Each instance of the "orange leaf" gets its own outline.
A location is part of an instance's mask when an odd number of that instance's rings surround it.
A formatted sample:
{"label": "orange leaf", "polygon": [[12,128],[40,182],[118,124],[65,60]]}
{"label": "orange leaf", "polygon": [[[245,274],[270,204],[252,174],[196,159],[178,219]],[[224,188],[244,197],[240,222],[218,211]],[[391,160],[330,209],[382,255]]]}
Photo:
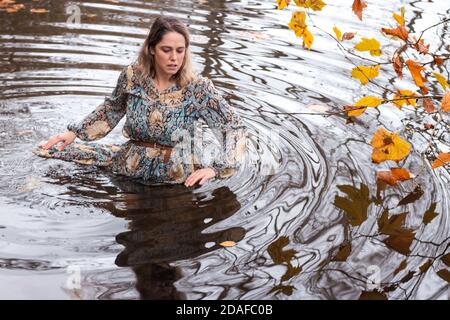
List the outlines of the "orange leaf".
{"label": "orange leaf", "polygon": [[373,148],[372,157],[373,163],[379,163],[388,160],[399,161],[407,157],[411,149],[411,145],[407,142],[399,137],[396,133],[392,133],[383,128],[379,128],[375,133],[372,139],[371,144]]}
{"label": "orange leaf", "polygon": [[381,31],[387,35],[390,35],[395,36],[405,41],[407,41],[409,33],[408,32],[405,26],[399,25],[401,26],[396,26],[398,27],[394,29],[382,28]]}
{"label": "orange leaf", "polygon": [[47,9],[43,8],[34,8],[30,10],[30,12],[35,13],[45,13],[50,12]]}
{"label": "orange leaf", "polygon": [[377,179],[385,182],[393,186],[397,184],[397,182],[402,181],[408,180],[414,177],[407,169],[401,168],[391,168],[390,171],[378,171],[377,174]]}
{"label": "orange leaf", "polygon": [[[426,45],[424,43],[424,39],[420,39],[419,41],[413,44],[413,47],[421,54],[427,54],[429,51],[430,44]],[[415,36],[414,39],[415,41]]]}
{"label": "orange leaf", "polygon": [[367,5],[364,0],[354,0],[353,5],[352,3],[352,8],[353,12],[357,15],[360,20],[362,21],[362,13],[363,9],[367,7]]}
{"label": "orange leaf", "polygon": [[431,113],[435,111],[434,103],[433,103],[432,99],[428,98],[424,98],[423,101],[423,106],[425,110],[429,113]]}
{"label": "orange leaf", "polygon": [[349,40],[353,39],[356,33],[352,32],[345,32],[342,37],[342,40]]}
{"label": "orange leaf", "polygon": [[424,82],[428,81],[422,76],[421,71],[425,68],[418,63],[410,59],[406,61],[406,64],[415,82],[418,87],[424,87]]}
{"label": "orange leaf", "polygon": [[404,104],[409,105],[416,107],[416,99],[412,98],[416,96],[416,93],[409,90],[397,90],[397,94],[395,95],[394,96],[394,100],[393,102],[400,110]]}
{"label": "orange leaf", "polygon": [[444,60],[440,57],[436,56],[433,57],[435,63],[439,66],[442,65]]}
{"label": "orange leaf", "polygon": [[434,169],[444,165],[450,162],[450,153],[440,153],[437,158],[432,164],[432,168]]}
{"label": "orange leaf", "polygon": [[288,6],[289,6],[291,0],[277,0],[277,9],[280,10]]}
{"label": "orange leaf", "polygon": [[450,92],[447,92],[443,97],[441,103],[441,110],[446,111],[444,112],[449,112],[450,110]]}
{"label": "orange leaf", "polygon": [[225,242],[221,242],[220,245],[224,247],[231,247],[236,245],[236,242],[232,241],[223,241]]}
{"label": "orange leaf", "polygon": [[403,59],[400,54],[396,53],[397,54],[394,54],[392,61],[394,70],[399,77],[401,79],[402,79],[403,73],[402,74],[403,63]]}

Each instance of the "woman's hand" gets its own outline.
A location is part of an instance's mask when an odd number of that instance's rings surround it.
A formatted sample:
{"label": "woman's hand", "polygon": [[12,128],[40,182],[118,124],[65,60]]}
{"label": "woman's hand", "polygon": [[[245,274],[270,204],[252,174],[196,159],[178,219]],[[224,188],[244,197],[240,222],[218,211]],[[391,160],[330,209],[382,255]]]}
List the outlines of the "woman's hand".
{"label": "woman's hand", "polygon": [[60,142],[62,142],[62,144],[56,149],[59,151],[63,150],[66,146],[70,144],[74,141],[76,137],[75,133],[71,132],[72,131],[67,131],[67,132],[53,136],[45,143],[39,146],[43,149],[47,150],[54,146],[56,144]]}
{"label": "woman's hand", "polygon": [[199,184],[202,185],[209,179],[214,177],[215,175],[215,171],[211,168],[202,168],[204,169],[199,169],[195,171],[187,178],[185,182],[185,186],[189,187],[195,184],[200,180]]}

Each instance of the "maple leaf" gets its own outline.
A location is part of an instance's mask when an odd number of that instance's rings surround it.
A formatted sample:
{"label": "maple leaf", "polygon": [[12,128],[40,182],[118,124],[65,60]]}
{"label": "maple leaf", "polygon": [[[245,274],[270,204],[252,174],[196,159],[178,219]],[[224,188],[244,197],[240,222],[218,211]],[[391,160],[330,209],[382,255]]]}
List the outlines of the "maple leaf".
{"label": "maple leaf", "polygon": [[450,92],[446,92],[441,101],[441,105],[440,109],[445,112],[449,112],[450,110]]}
{"label": "maple leaf", "polygon": [[311,48],[314,38],[312,34],[309,31],[306,24],[306,15],[304,11],[297,11],[292,14],[291,20],[288,25],[290,29],[294,31],[297,37],[302,37],[303,39],[303,46],[307,46],[309,50]]}
{"label": "maple leaf", "polygon": [[401,200],[399,202],[397,206],[405,205],[416,201],[423,196],[424,193],[419,185],[414,190]]}
{"label": "maple leaf", "polygon": [[378,226],[379,232],[386,235],[400,235],[406,230],[403,226],[406,218],[406,213],[402,213],[394,215],[393,214],[390,218],[388,209],[385,209],[380,217],[377,222]]}
{"label": "maple leaf", "polygon": [[398,94],[394,95],[394,100],[393,102],[400,110],[404,104],[409,105],[416,107],[416,100],[418,99],[410,98],[416,96],[416,93],[412,91],[408,90],[397,90]]}
{"label": "maple leaf", "polygon": [[383,101],[381,98],[379,98],[371,96],[365,96],[357,101],[353,106],[346,106],[343,111],[346,111],[348,116],[357,116],[361,115],[365,111],[367,107],[376,107],[380,105]]}
{"label": "maple leaf", "polygon": [[364,0],[354,0],[354,1],[352,5],[352,10],[358,17],[362,22],[362,12],[367,6],[367,5]]}
{"label": "maple leaf", "polygon": [[296,251],[292,249],[286,250],[288,251],[283,251],[284,247],[289,244],[289,240],[286,236],[282,236],[269,245],[267,250],[268,252],[275,264],[280,264],[284,262],[290,262],[290,261],[295,255]]}
{"label": "maple leaf", "polygon": [[314,11],[320,11],[326,4],[321,0],[294,0],[297,5],[297,6],[302,7],[309,8],[313,10]]}
{"label": "maple leaf", "polygon": [[439,154],[436,160],[434,160],[432,164],[432,168],[435,169],[439,167],[443,166],[448,163],[450,162],[450,153],[445,153],[443,152]]}
{"label": "maple leaf", "polygon": [[450,84],[448,83],[446,78],[439,73],[437,72],[433,72],[434,77],[435,77],[441,86],[442,86],[445,91],[447,87],[450,88]]}
{"label": "maple leaf", "polygon": [[424,82],[428,81],[423,77],[421,73],[424,69],[425,68],[418,63],[410,59],[405,62],[405,63],[409,70],[414,80],[414,81],[418,87],[424,87]]}
{"label": "maple leaf", "polygon": [[392,168],[388,171],[377,171],[376,175],[377,179],[385,182],[392,186],[396,185],[398,181],[405,181],[410,179],[414,177],[414,175],[410,173],[407,169],[403,168]]}
{"label": "maple leaf", "polygon": [[426,45],[424,43],[424,39],[421,39],[418,41],[417,42],[415,37],[413,37],[416,42],[413,45],[414,48],[421,54],[427,54],[429,51],[430,44]]}
{"label": "maple leaf", "polygon": [[360,42],[354,46],[355,49],[359,51],[369,51],[372,56],[379,56],[381,55],[380,44],[376,39],[372,38],[370,39],[366,38],[362,38]]}
{"label": "maple leaf", "polygon": [[399,137],[396,133],[392,133],[383,128],[379,128],[375,133],[372,139],[371,144],[373,148],[372,157],[372,161],[375,163],[379,163],[383,161],[388,160],[399,161],[405,158],[410,153],[411,147],[409,143]]}
{"label": "maple leaf", "polygon": [[334,26],[333,29],[334,32],[338,41],[341,41],[342,39],[342,33],[339,29],[338,27]]}
{"label": "maple leaf", "polygon": [[368,83],[369,79],[373,79],[379,75],[380,65],[375,65],[377,66],[359,66],[352,69],[352,71],[351,76],[360,80],[361,84],[364,85]]}
{"label": "maple leaf", "polygon": [[348,197],[346,198],[339,196],[335,196],[334,205],[344,211],[349,222],[353,226],[357,226],[362,224],[367,218],[367,211],[369,206],[372,201],[369,197],[369,190],[367,186],[362,183],[359,189],[351,185],[341,185],[337,186],[339,190],[347,194]]}
{"label": "maple leaf", "polygon": [[288,268],[285,274],[281,277],[281,281],[286,281],[290,279],[298,274],[302,271],[302,267],[301,266],[297,267],[293,267],[289,262],[288,264]]}
{"label": "maple leaf", "polygon": [[436,202],[434,202],[430,205],[430,209],[429,207],[424,214],[423,219],[423,223],[426,225],[432,221],[432,220],[439,214],[435,212],[436,208]]}
{"label": "maple leaf", "polygon": [[398,26],[394,29],[382,28],[381,31],[387,35],[389,35],[397,37],[405,41],[407,41],[409,34],[409,33],[405,26],[401,25],[399,26]]}

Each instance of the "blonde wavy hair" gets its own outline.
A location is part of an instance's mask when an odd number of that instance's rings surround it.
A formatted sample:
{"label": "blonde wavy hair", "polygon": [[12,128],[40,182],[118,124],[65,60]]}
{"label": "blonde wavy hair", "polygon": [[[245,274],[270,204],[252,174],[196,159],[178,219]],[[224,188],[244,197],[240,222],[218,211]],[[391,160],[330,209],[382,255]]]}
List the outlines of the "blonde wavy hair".
{"label": "blonde wavy hair", "polygon": [[155,77],[156,73],[154,56],[150,53],[150,49],[155,47],[162,39],[165,34],[171,32],[176,32],[182,35],[185,39],[185,54],[183,62],[180,68],[176,74],[172,76],[172,79],[176,81],[182,88],[197,78],[197,77],[193,69],[190,51],[189,48],[190,41],[189,36],[189,32],[185,24],[178,19],[173,17],[163,16],[159,16],[153,23],[146,39],[141,49],[137,59],[137,67],[139,71],[141,79],[142,80],[149,76],[153,78]]}

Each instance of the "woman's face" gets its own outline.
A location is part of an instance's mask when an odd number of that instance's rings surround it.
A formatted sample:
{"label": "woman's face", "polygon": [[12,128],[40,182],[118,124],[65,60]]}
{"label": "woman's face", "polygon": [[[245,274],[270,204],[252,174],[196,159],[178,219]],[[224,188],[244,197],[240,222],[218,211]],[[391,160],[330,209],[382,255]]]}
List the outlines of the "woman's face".
{"label": "woman's face", "polygon": [[180,33],[174,32],[169,32],[164,35],[159,43],[155,46],[154,51],[155,62],[156,72],[161,75],[171,76],[176,74],[179,70],[184,60],[185,52],[186,48],[185,45],[185,41],[184,37]]}

